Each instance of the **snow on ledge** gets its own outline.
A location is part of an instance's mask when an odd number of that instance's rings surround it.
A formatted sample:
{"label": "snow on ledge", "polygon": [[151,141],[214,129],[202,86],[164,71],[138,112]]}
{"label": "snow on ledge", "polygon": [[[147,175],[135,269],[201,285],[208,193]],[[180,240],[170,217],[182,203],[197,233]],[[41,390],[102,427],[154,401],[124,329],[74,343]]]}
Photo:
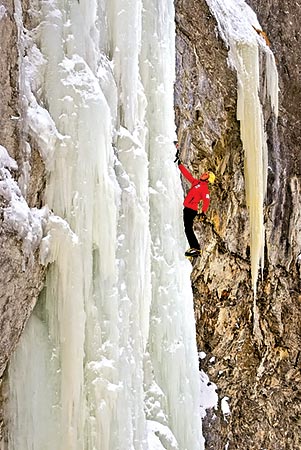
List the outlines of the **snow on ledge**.
{"label": "snow on ledge", "polygon": [[7,169],[17,170],[18,168],[18,166],[15,160],[9,156],[8,152],[4,146],[0,145],[0,168],[9,168]]}
{"label": "snow on ledge", "polygon": [[148,436],[148,442],[150,450],[164,450],[168,448],[170,450],[179,450],[178,444],[173,434],[170,429],[166,426],[156,421],[151,420],[147,420]]}
{"label": "snow on ledge", "polygon": [[3,226],[8,231],[16,233],[19,239],[22,240],[22,248],[25,258],[24,265],[27,259],[29,263],[33,263],[33,254],[38,248],[43,235],[43,228],[49,215],[49,211],[46,206],[41,209],[35,208],[30,208],[25,200],[17,183],[12,177],[10,171],[6,168],[17,169],[16,161],[9,157],[4,147],[0,147],[0,196],[4,200],[3,215],[4,222]]}

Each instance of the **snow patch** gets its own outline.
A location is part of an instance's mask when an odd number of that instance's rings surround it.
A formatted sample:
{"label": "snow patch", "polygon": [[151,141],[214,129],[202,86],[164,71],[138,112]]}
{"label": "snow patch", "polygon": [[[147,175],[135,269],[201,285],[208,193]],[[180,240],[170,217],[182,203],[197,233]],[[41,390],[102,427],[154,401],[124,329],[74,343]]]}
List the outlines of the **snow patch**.
{"label": "snow patch", "polygon": [[43,231],[49,215],[49,211],[47,207],[40,209],[34,208],[30,208],[25,200],[17,183],[12,177],[9,171],[2,164],[17,168],[13,158],[7,158],[7,152],[3,152],[3,146],[0,150],[2,156],[1,160],[2,166],[0,169],[0,195],[4,200],[6,204],[3,210],[4,227],[9,231],[16,233],[19,239],[22,240],[22,249],[25,257],[25,261],[33,262],[33,255],[39,246],[43,235]]}
{"label": "snow patch", "polygon": [[201,404],[200,406],[201,410],[201,414],[202,420],[206,415],[206,410],[209,409],[213,408],[217,410],[218,408],[218,401],[217,386],[213,383],[210,380],[207,374],[202,370],[200,372],[201,394]]}
{"label": "snow patch", "polygon": [[230,414],[229,400],[229,398],[227,397],[223,397],[221,400],[221,408],[224,418],[225,421],[227,421],[227,418]]}
{"label": "snow patch", "polygon": [[204,352],[199,352],[198,355],[201,360],[206,358],[206,353]]}
{"label": "snow patch", "polygon": [[158,422],[151,420],[147,420],[148,438],[148,442],[150,446],[150,450],[166,450],[164,449],[173,450],[179,450],[178,444],[173,434],[170,429],[166,426]]}
{"label": "snow patch", "polygon": [[53,262],[57,259],[59,252],[66,244],[67,242],[71,244],[71,246],[76,246],[80,243],[77,235],[72,231],[68,223],[60,217],[52,214],[48,218],[48,220],[45,226],[45,236],[42,238],[40,246],[40,260],[43,265],[46,265]]}
{"label": "snow patch", "polygon": [[0,20],[4,19],[3,18],[6,14],[6,9],[4,5],[0,5]]}
{"label": "snow patch", "polygon": [[9,156],[8,152],[6,148],[0,145],[0,168],[9,168],[7,169],[17,170],[18,168],[18,166],[15,160]]}

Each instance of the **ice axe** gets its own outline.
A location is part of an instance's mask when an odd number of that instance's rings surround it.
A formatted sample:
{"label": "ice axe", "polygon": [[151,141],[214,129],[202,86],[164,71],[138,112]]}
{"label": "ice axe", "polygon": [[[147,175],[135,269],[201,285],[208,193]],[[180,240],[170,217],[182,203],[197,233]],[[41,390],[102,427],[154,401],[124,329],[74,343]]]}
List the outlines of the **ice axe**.
{"label": "ice axe", "polygon": [[179,165],[180,161],[180,151],[178,141],[174,141],[174,144],[177,150],[176,153],[174,163],[178,162]]}

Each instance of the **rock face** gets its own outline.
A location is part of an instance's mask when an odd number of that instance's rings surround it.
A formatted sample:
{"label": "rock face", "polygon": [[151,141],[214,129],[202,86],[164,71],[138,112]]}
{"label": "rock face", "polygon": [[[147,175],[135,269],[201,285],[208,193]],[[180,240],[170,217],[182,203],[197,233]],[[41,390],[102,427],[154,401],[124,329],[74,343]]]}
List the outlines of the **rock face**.
{"label": "rock face", "polygon": [[[18,32],[15,17],[15,6],[12,0],[1,1],[0,12],[0,31],[1,47],[0,70],[1,83],[0,98],[1,123],[0,132],[0,145],[6,148],[9,154],[17,163],[19,169],[9,169],[0,163],[0,182],[1,186],[0,205],[0,380],[2,385],[2,376],[10,356],[16,345],[41,289],[44,270],[39,263],[37,254],[29,260],[25,254],[19,232],[5,221],[5,213],[10,205],[9,196],[3,195],[6,186],[13,185],[15,190],[20,190],[18,196],[29,209],[40,205],[40,196],[43,191],[43,182],[44,166],[33,142],[25,148],[25,143],[30,141],[22,125],[22,113],[19,76]],[[0,423],[2,421],[0,408]],[[24,178],[25,171],[28,176]]]}
{"label": "rock face", "polygon": [[[217,31],[217,25],[204,0],[176,0],[177,49],[177,76],[175,88],[176,119],[182,159],[196,175],[201,171],[211,169],[216,173],[217,181],[213,187],[207,222],[195,224],[203,252],[202,257],[194,264],[191,276],[194,294],[199,349],[208,355],[201,362],[201,367],[219,387],[219,399],[228,398],[231,414],[226,417],[221,410],[208,412],[204,425],[205,449],[257,449],[280,450],[301,448],[300,370],[301,366],[300,303],[300,230],[301,226],[300,209],[301,194],[300,173],[301,166],[300,149],[300,109],[301,93],[300,76],[301,58],[300,51],[301,37],[298,31],[298,19],[301,13],[301,6],[292,1],[276,2],[249,1],[269,39],[277,62],[280,92],[279,96],[280,108],[277,129],[271,117],[267,122],[269,165],[268,188],[264,211],[266,235],[265,240],[265,264],[263,274],[259,278],[256,305],[251,287],[248,212],[246,205],[243,172],[244,156],[236,114],[237,85],[236,74],[227,64],[227,50]],[[271,114],[265,111],[266,119]]]}

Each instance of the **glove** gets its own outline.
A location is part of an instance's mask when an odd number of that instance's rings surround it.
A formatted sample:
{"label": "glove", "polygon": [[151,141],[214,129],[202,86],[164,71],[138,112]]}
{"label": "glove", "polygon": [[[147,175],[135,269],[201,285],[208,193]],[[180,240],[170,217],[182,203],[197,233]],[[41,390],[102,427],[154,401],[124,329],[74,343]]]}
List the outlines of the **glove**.
{"label": "glove", "polygon": [[178,164],[180,164],[179,160],[180,162],[179,157],[179,149],[177,149],[176,156],[174,162],[174,163],[178,162]]}

